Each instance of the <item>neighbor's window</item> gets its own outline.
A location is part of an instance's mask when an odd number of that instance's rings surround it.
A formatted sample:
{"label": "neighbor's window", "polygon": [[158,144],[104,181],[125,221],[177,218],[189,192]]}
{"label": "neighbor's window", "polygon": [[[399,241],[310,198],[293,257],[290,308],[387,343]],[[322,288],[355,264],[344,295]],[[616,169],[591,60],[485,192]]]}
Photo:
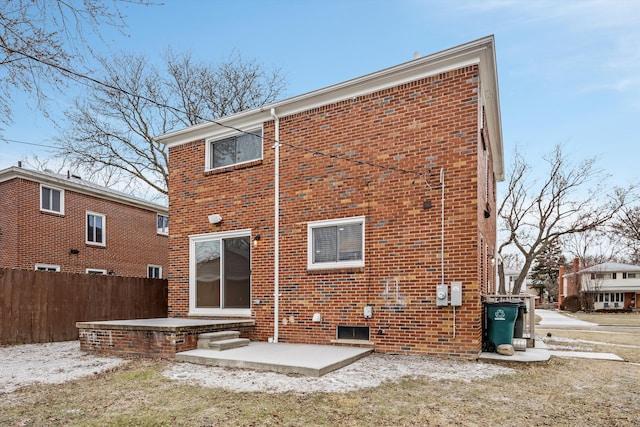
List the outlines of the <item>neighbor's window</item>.
{"label": "neighbor's window", "polygon": [[86,243],[91,244],[100,245],[105,246],[105,215],[89,212],[87,212]]}
{"label": "neighbor's window", "polygon": [[159,234],[168,235],[168,220],[169,220],[168,216],[159,214],[157,216],[157,233]]}
{"label": "neighbor's window", "polygon": [[343,219],[312,222],[308,224],[308,269],[323,269],[364,266],[364,216]]}
{"label": "neighbor's window", "polygon": [[161,279],[162,277],[162,266],[150,265],[148,267],[148,278],[152,278]]}
{"label": "neighbor's window", "polygon": [[86,271],[86,274],[99,275],[105,275],[107,274],[107,270],[104,269],[100,269],[88,268],[84,271]]}
{"label": "neighbor's window", "polygon": [[245,133],[239,134],[229,138],[209,142],[209,150],[210,154],[209,169],[215,169],[262,159],[262,130],[260,129]]}
{"label": "neighbor's window", "polygon": [[35,266],[35,270],[40,271],[59,272],[60,272],[60,267],[59,265],[41,264],[36,264]]}
{"label": "neighbor's window", "polygon": [[198,314],[250,315],[251,281],[251,266],[250,257],[251,247],[249,230],[235,231],[194,236],[190,237],[190,313]]}
{"label": "neighbor's window", "polygon": [[41,210],[51,212],[63,214],[64,212],[64,190],[52,188],[41,185]]}

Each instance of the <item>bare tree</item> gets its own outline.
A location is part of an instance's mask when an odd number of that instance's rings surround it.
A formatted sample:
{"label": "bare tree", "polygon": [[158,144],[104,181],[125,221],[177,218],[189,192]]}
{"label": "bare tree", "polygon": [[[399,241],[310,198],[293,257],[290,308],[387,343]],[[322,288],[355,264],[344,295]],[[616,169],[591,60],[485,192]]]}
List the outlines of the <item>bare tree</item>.
{"label": "bare tree", "polygon": [[[118,7],[121,0],[113,0],[109,2],[102,0],[67,1],[61,0],[22,0],[8,1],[4,0],[0,4],[0,125],[12,124],[12,96],[14,90],[32,94],[39,107],[44,107],[52,89],[59,89],[64,86],[69,76],[60,69],[73,69],[80,70],[83,63],[81,59],[92,52],[92,44],[87,41],[91,36],[99,37],[106,26],[122,30],[125,26],[124,18]],[[127,4],[134,3],[148,5],[148,0],[126,0]]]}
{"label": "bare tree", "polygon": [[616,258],[615,254],[620,248],[611,241],[609,235],[604,228],[599,230],[588,230],[584,232],[571,234],[562,239],[562,247],[571,255],[571,259],[578,258],[580,266],[588,267],[615,260]]}
{"label": "bare tree", "polygon": [[613,223],[611,228],[613,233],[625,243],[625,247],[624,249],[627,255],[627,260],[633,264],[638,265],[640,264],[640,206],[626,208],[621,210]]}
{"label": "bare tree", "polygon": [[118,170],[132,182],[141,182],[158,193],[167,195],[167,148],[153,138],[177,128],[196,124],[275,101],[284,89],[284,81],[278,70],[268,71],[254,61],[245,61],[237,53],[221,64],[196,63],[188,52],[178,55],[169,50],[164,57],[166,69],[161,70],[144,56],[123,54],[117,57],[103,60],[104,77],[93,84],[85,97],[76,100],[74,108],[66,113],[69,125],[57,140],[60,156],[71,160],[88,171]]}
{"label": "bare tree", "polygon": [[532,168],[525,158],[516,150],[512,166],[508,175],[508,187],[507,192],[498,210],[500,233],[504,238],[499,247],[500,254],[508,248],[514,247],[524,258],[522,269],[514,284],[513,294],[519,292],[536,257],[550,245],[559,239],[570,235],[600,228],[614,217],[625,204],[628,189],[611,188],[605,187],[608,176],[596,168],[596,158],[591,158],[574,163],[563,152],[562,145],[557,145],[551,152],[543,157],[547,169],[542,176],[547,177],[539,184],[532,177]]}

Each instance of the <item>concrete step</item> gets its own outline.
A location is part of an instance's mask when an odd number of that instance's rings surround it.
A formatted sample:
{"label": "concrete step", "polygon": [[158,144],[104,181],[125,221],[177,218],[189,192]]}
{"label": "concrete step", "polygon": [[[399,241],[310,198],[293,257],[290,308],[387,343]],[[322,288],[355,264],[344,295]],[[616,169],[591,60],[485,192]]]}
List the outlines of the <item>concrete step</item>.
{"label": "concrete step", "polygon": [[207,339],[211,341],[228,339],[237,338],[240,336],[240,331],[235,331],[228,330],[226,331],[212,332],[200,334],[198,336],[199,339]]}
{"label": "concrete step", "polygon": [[239,338],[241,332],[235,331],[221,331],[217,332],[214,332],[199,334],[197,346],[198,349],[208,349],[218,351],[222,351],[235,348],[243,347],[248,345],[250,341],[249,339]]}
{"label": "concrete step", "polygon": [[210,341],[209,344],[209,349],[218,351],[222,351],[230,349],[248,346],[251,340],[244,338],[231,338],[233,339]]}

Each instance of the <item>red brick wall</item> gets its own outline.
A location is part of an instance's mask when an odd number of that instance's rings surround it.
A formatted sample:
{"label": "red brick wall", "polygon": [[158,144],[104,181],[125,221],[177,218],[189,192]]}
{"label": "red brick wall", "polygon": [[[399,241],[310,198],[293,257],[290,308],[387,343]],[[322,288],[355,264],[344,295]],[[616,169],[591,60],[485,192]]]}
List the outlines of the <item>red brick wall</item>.
{"label": "red brick wall", "polygon": [[[0,209],[0,230],[0,266],[13,268],[34,269],[36,264],[60,265],[62,272],[84,273],[87,268],[103,269],[121,276],[146,277],[148,264],[162,266],[163,276],[167,276],[168,254],[168,237],[157,234],[156,212],[150,211],[68,190],[64,192],[64,215],[40,211],[40,183],[23,179],[13,179],[3,183],[3,194],[14,194],[8,204],[6,197]],[[86,244],[86,211],[106,215],[106,243],[104,247]],[[70,254],[71,249],[79,249],[79,254]],[[18,208],[12,210],[12,204]]]}
{"label": "red brick wall", "polygon": [[[481,347],[481,286],[495,287],[490,257],[495,247],[495,192],[489,190],[490,218],[483,216],[487,202],[484,151],[479,135],[478,69],[472,66],[349,100],[280,118],[281,161],[280,174],[280,308],[279,341],[328,344],[336,338],[336,325],[368,326],[377,351],[476,357]],[[274,154],[271,141],[265,140],[263,161],[244,169],[204,175],[204,141],[196,141],[170,149],[170,209],[172,224],[170,241],[169,316],[188,316],[189,262],[189,235],[249,228],[262,239],[252,250],[252,298],[262,302],[252,306],[257,338],[263,340],[273,336]],[[307,271],[307,222],[345,217],[366,216],[364,269]],[[445,180],[445,283],[463,281],[463,306],[456,309],[455,338],[453,307],[435,307],[435,286],[441,282],[441,190],[438,178],[443,167]],[[290,144],[325,153],[334,153],[354,159],[350,162],[294,148]],[[264,123],[264,137],[274,139],[274,121]],[[214,226],[208,223],[207,214],[220,213],[224,221]],[[362,307],[373,305],[373,317],[365,320]],[[322,323],[310,322],[314,313],[322,314]],[[377,163],[388,169],[370,166],[356,161]],[[425,201],[431,201],[431,209],[422,207]],[[490,169],[490,186],[495,183]]]}

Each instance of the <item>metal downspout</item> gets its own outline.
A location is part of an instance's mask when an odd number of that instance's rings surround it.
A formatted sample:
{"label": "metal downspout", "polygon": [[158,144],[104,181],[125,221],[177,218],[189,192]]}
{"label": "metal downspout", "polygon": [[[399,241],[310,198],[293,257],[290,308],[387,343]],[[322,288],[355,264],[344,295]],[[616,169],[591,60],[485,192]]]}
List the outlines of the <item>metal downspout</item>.
{"label": "metal downspout", "polygon": [[279,129],[279,119],[276,113],[275,108],[271,108],[271,115],[274,119],[275,133],[275,145],[271,148],[275,148],[274,177],[274,327],[273,342],[277,344],[279,335],[279,261],[279,188],[280,174],[279,170],[280,156]]}

